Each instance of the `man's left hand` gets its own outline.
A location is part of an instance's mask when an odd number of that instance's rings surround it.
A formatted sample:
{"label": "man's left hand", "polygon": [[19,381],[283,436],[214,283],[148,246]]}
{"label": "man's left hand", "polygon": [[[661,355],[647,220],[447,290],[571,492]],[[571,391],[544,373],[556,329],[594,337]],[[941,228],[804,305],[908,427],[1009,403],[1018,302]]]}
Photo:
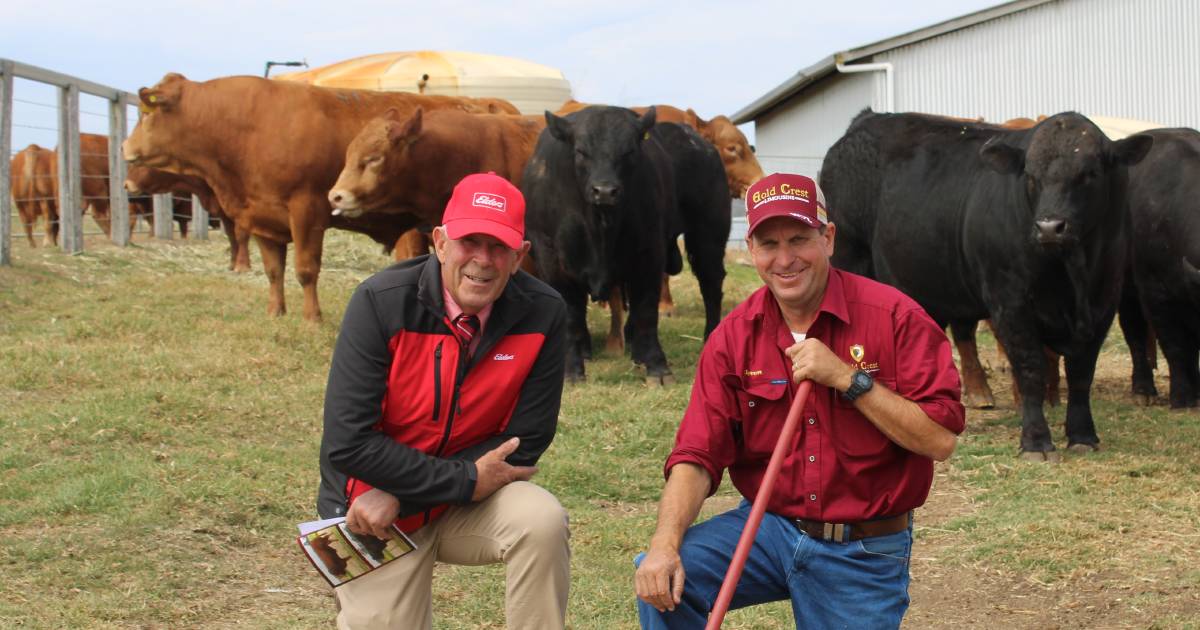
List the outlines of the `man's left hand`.
{"label": "man's left hand", "polygon": [[842,360],[818,339],[809,338],[795,344],[784,351],[792,360],[793,381],[797,383],[806,380],[841,391],[849,388],[854,372],[854,368]]}
{"label": "man's left hand", "polygon": [[378,488],[373,488],[355,499],[346,515],[346,525],[354,533],[364,535],[372,535],[383,540],[391,538],[390,527],[399,515],[400,503],[396,497]]}

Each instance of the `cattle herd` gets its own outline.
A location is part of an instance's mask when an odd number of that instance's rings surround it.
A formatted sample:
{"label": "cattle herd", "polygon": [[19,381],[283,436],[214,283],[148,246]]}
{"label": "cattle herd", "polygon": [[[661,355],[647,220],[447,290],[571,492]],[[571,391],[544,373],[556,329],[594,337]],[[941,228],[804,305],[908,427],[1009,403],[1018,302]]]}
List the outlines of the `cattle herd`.
{"label": "cattle herd", "polygon": [[[743,134],[724,115],[708,120],[669,105],[626,109],[568,101],[557,113],[523,117],[505,100],[330,89],[246,76],[197,82],[169,73],[155,86],[139,90],[141,118],[122,148],[130,167],[126,188],[132,193],[172,192],[196,196],[223,224],[231,245],[230,269],[248,270],[247,240],[254,235],[270,285],[269,315],[285,313],[283,282],[287,243],[295,243],[295,271],[304,291],[304,318],[321,319],[317,288],[325,229],[333,227],[367,234],[400,259],[427,252],[427,230],[436,224],[456,182],[467,174],[492,171],[514,182],[526,196],[532,271],[558,290],[568,304],[566,378],[581,380],[592,348],[585,317],[587,301],[609,300],[615,317],[609,345],[626,346],[651,383],[667,384],[672,378],[657,332],[659,311],[669,303],[667,276],[681,272],[680,235],[704,301],[707,335],[719,322],[731,199],[764,174]],[[922,114],[861,113],[826,156],[819,179],[839,234],[834,265],[895,285],[954,333],[963,366],[965,401],[979,407],[992,402],[973,342],[977,323],[987,319],[1011,361],[1023,419],[1020,447],[1025,458],[1047,460],[1056,456],[1042,406],[1057,399],[1057,354],[1065,359],[1067,387],[1066,436],[1071,450],[1090,451],[1099,447],[1088,396],[1100,347],[1117,314],[1133,358],[1132,392],[1145,398],[1156,395],[1150,364],[1156,336],[1169,367],[1171,407],[1196,406],[1200,383],[1200,135],[1191,129],[1159,129],[1114,141],[1083,115],[1071,113],[999,124]],[[46,242],[54,242],[56,163],[53,151],[31,145],[12,161],[14,197],[31,246],[35,219],[46,217]],[[83,158],[84,191],[93,215],[107,231],[107,187],[107,161]],[[82,134],[84,155],[106,156],[107,138]],[[130,202],[135,215],[149,210]]]}

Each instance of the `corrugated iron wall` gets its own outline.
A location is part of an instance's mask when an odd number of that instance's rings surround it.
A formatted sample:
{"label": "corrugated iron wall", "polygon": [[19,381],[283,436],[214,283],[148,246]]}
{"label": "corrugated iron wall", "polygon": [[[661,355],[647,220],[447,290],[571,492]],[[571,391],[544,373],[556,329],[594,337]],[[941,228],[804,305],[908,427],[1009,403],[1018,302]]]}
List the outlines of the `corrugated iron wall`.
{"label": "corrugated iron wall", "polygon": [[991,121],[1071,110],[1086,114],[1138,119],[1174,126],[1200,127],[1200,3],[1196,0],[1061,0],[877,55],[873,61],[890,62],[895,66],[895,99],[897,111],[918,111],[968,117],[982,116]]}

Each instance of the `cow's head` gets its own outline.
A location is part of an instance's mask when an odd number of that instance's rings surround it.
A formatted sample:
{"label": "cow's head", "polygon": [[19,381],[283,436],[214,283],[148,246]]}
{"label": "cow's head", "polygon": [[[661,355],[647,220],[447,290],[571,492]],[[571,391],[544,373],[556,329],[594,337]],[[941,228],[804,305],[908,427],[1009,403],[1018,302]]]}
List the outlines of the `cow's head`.
{"label": "cow's head", "polygon": [[175,163],[173,155],[177,148],[184,147],[197,136],[185,117],[188,112],[186,97],[187,91],[194,83],[177,73],[169,73],[153,87],[139,89],[139,120],[133,131],[122,145],[124,157],[129,162],[157,168],[169,167]]}
{"label": "cow's head", "polygon": [[576,177],[583,199],[591,206],[601,209],[618,205],[625,191],[624,185],[629,176],[638,166],[642,158],[641,145],[655,123],[656,110],[652,107],[640,117],[628,109],[614,107],[590,107],[573,115],[569,119],[546,112],[548,129],[553,137],[572,147]]}
{"label": "cow's head", "polygon": [[696,128],[703,137],[716,147],[723,162],[731,195],[736,198],[743,198],[747,188],[764,176],[762,168],[757,160],[753,149],[744,135],[726,116],[720,115],[706,122],[691,109],[687,109],[688,118],[694,118]]}
{"label": "cow's head", "polygon": [[1015,136],[1010,136],[1011,144],[999,137],[989,142],[979,151],[986,165],[997,172],[1020,176],[1032,216],[1031,239],[1045,247],[1072,247],[1098,225],[1109,223],[1122,212],[1127,167],[1136,164],[1144,158],[1153,143],[1152,137],[1144,134],[1135,135],[1116,142],[1110,141],[1095,124],[1080,114],[1070,112],[1056,115]]}
{"label": "cow's head", "polygon": [[389,109],[385,114],[369,121],[347,147],[345,164],[335,184],[328,195],[334,214],[355,217],[386,204],[389,198],[387,184],[392,175],[403,170],[403,166],[408,159],[409,149],[421,134],[423,127],[423,110],[418,107],[408,118],[402,118],[396,109]]}

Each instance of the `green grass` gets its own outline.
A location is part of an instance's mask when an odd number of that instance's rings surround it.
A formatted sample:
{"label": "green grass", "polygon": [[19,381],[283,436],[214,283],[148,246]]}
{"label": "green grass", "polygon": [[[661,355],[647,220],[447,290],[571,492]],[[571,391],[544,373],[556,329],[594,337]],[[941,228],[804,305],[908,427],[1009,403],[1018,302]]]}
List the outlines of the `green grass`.
{"label": "green grass", "polygon": [[[301,295],[292,275],[287,276],[288,316],[266,318],[266,285],[256,253],[252,275],[228,273],[225,243],[141,242],[124,250],[96,242],[78,257],[14,243],[14,266],[0,269],[0,579],[0,627],[330,627],[334,609],[329,590],[294,547],[295,523],[312,518],[325,374],[344,304],[355,284],[388,263],[374,244],[342,232],[329,233],[320,287],[325,321],[316,325],[300,319]],[[1196,603],[1200,561],[1200,420],[1195,413],[1132,406],[1127,397],[1128,361],[1118,334],[1106,346],[1093,409],[1105,450],[1053,466],[1024,463],[1015,458],[1020,419],[1011,407],[971,415],[955,458],[939,467],[938,487],[966,497],[966,504],[917,521],[919,549],[945,567],[984,567],[1062,590],[1115,599],[1111,624],[1169,628],[1200,626]],[[594,308],[589,316],[597,358],[588,364],[589,383],[566,388],[558,434],[535,479],[556,494],[571,513],[573,560],[569,624],[575,628],[634,628],[631,558],[644,547],[653,529],[663,463],[688,396],[704,323],[695,281],[686,275],[672,284],[680,311],[661,325],[661,338],[679,384],[651,390],[627,359],[602,354],[608,312]],[[436,628],[502,628],[502,568],[439,567],[435,584]],[[790,628],[790,608],[783,603],[730,613],[727,628]],[[760,285],[752,268],[730,259],[725,310]],[[1061,447],[1062,409],[1049,412]],[[716,504],[729,506],[734,499],[726,482]],[[997,399],[1008,394],[996,376]]]}

